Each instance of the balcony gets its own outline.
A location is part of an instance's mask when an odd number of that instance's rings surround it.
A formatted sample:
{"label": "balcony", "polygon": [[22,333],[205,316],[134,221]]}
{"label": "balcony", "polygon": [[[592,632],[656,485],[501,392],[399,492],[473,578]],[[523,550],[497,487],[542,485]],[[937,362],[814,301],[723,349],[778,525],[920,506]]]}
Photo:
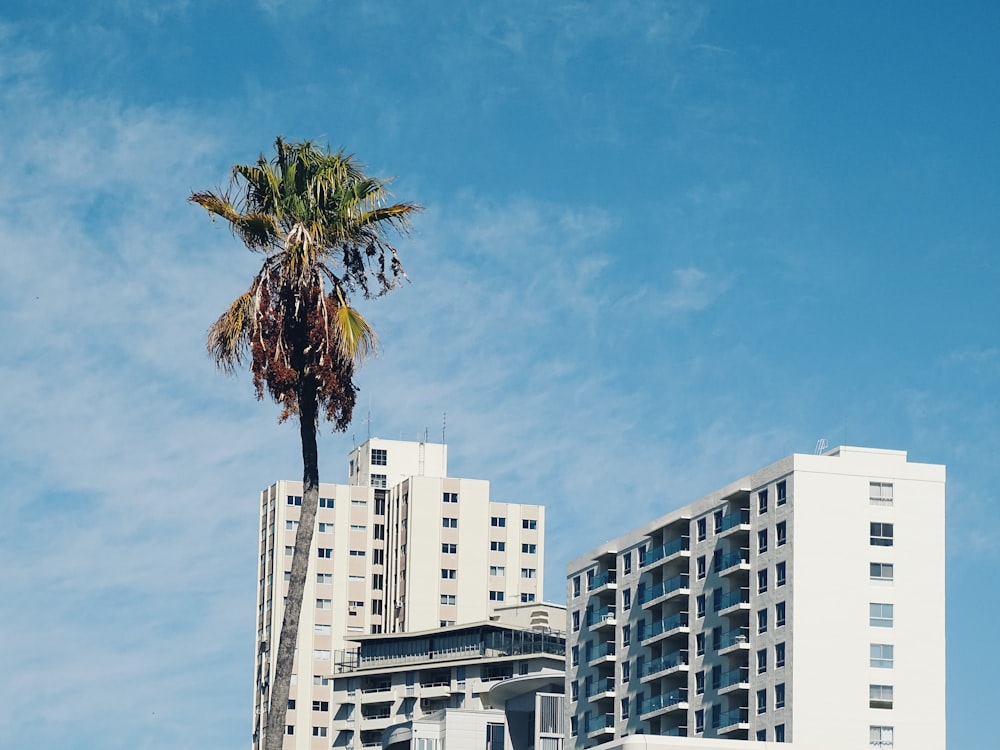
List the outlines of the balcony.
{"label": "balcony", "polygon": [[746,532],[750,532],[750,515],[749,510],[739,510],[741,511],[731,513],[723,517],[721,522],[715,529],[716,535],[721,538],[737,531]]}
{"label": "balcony", "polygon": [[688,612],[682,612],[667,618],[654,622],[648,630],[642,634],[641,641],[644,646],[658,639],[668,637],[679,634],[686,634],[690,632],[689,625]]}
{"label": "balcony", "polygon": [[598,680],[590,685],[587,691],[587,696],[588,700],[598,700],[615,697],[616,687],[614,677],[606,677]]}
{"label": "balcony", "polygon": [[588,665],[594,666],[604,661],[614,661],[616,652],[614,642],[611,641],[600,644],[587,655]]}
{"label": "balcony", "polygon": [[680,650],[653,660],[643,666],[640,675],[641,682],[645,682],[655,678],[663,677],[675,672],[687,670],[689,662],[687,650]]}
{"label": "balcony", "polygon": [[596,737],[605,734],[613,734],[614,732],[616,718],[614,713],[608,713],[606,714],[598,715],[587,721],[585,728],[588,737]]}
{"label": "balcony", "polygon": [[722,714],[719,719],[719,724],[717,728],[719,735],[726,734],[731,732],[749,729],[749,715],[748,708],[737,708]]}
{"label": "balcony", "polygon": [[615,570],[609,570],[588,578],[587,588],[588,592],[598,592],[602,590],[617,590],[617,574]]}
{"label": "balcony", "polygon": [[724,615],[741,610],[749,610],[750,606],[750,592],[748,588],[741,588],[726,592],[713,601],[713,610],[721,615]]}
{"label": "balcony", "polygon": [[686,710],[688,706],[687,701],[687,688],[679,688],[666,694],[652,697],[641,703],[639,708],[640,716],[645,721],[655,715],[662,714],[676,710]]}
{"label": "balcony", "polygon": [[616,623],[616,607],[610,606],[588,613],[586,619],[586,623],[589,628],[593,630],[598,630],[604,627],[613,627]]}
{"label": "balcony", "polygon": [[689,556],[689,537],[684,536],[666,543],[653,549],[648,552],[642,566],[644,568],[659,562],[665,562],[683,556]]}
{"label": "balcony", "polygon": [[689,586],[689,574],[683,573],[645,589],[640,597],[640,603],[645,607],[675,596],[686,596],[690,593]]}
{"label": "balcony", "polygon": [[737,690],[749,690],[749,670],[746,666],[731,670],[721,675],[717,683],[713,680],[713,687],[719,694],[723,694]]}
{"label": "balcony", "polygon": [[726,576],[738,571],[750,571],[749,549],[739,549],[741,550],[731,552],[721,558],[716,568],[716,572],[721,576]]}
{"label": "balcony", "polygon": [[750,647],[749,631],[749,627],[740,627],[726,632],[721,635],[719,645],[717,650],[720,655],[724,655],[739,650],[744,649],[748,651]]}

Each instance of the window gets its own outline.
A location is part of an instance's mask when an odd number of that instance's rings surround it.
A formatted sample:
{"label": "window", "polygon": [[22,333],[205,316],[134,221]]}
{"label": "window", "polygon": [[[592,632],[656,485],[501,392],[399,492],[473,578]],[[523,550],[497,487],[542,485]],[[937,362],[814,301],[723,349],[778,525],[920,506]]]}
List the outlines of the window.
{"label": "window", "polygon": [[572,666],[579,666],[579,645],[573,645],[571,648],[571,658]]}
{"label": "window", "polygon": [[767,569],[757,571],[757,575],[758,593],[766,593],[768,586],[768,573]]}
{"label": "window", "polygon": [[767,670],[767,648],[756,651],[757,674],[764,674]]}
{"label": "window", "polygon": [[372,599],[370,608],[373,615],[381,615],[383,612],[383,599]]}
{"label": "window", "polygon": [[706,578],[706,560],[705,556],[699,556],[697,559],[697,578],[700,580]]}
{"label": "window", "polygon": [[705,675],[704,671],[698,671],[696,674],[696,694],[701,696],[704,692],[705,688]]}
{"label": "window", "polygon": [[486,726],[486,750],[504,750],[504,725],[496,723],[488,723]]}
{"label": "window", "polygon": [[579,691],[579,685],[577,680],[573,680],[571,683],[571,701],[578,701]]}
{"label": "window", "polygon": [[[383,590],[384,586],[384,578],[383,574],[377,573],[372,575],[372,586],[373,590]],[[443,574],[442,577],[446,577]]]}
{"label": "window", "polygon": [[765,633],[768,628],[768,616],[767,609],[762,609],[757,611],[757,617],[758,633]]}
{"label": "window", "polygon": [[373,564],[378,565],[384,564],[384,549],[372,549],[372,560]]}
{"label": "window", "polygon": [[297,708],[296,707],[296,700],[294,699],[289,699],[287,702],[287,707],[289,710]]}
{"label": "window", "polygon": [[766,741],[766,729],[760,729],[756,731],[756,741]]}
{"label": "window", "polygon": [[785,545],[787,541],[787,521],[782,521],[776,524],[776,546],[780,547]]}
{"label": "window", "polygon": [[458,524],[458,519],[451,517],[443,517],[442,520],[442,528],[457,528]]}
{"label": "window", "polygon": [[622,563],[623,575],[629,575],[632,571],[632,555],[631,551],[623,553],[622,559]]}
{"label": "window", "polygon": [[491,551],[505,552],[505,541],[491,541],[490,546]]}
{"label": "window", "polygon": [[375,524],[373,527],[373,539],[378,540],[385,540],[385,524]]}
{"label": "window", "polygon": [[785,560],[780,562],[776,563],[776,587],[781,587],[786,585],[787,577],[787,566]]}
{"label": "window", "polygon": [[318,533],[334,533],[334,524],[326,522],[320,522],[318,525]]}
{"label": "window", "polygon": [[870,563],[870,576],[872,580],[892,581],[894,573],[893,564],[883,563]]}
{"label": "window", "polygon": [[624,661],[622,664],[622,683],[629,683],[630,679],[630,662]]}
{"label": "window", "polygon": [[786,603],[783,600],[775,605],[776,622],[776,627],[783,627],[786,623]]}
{"label": "window", "polygon": [[697,540],[702,541],[706,539],[707,533],[706,527],[707,523],[705,518],[698,519],[696,524],[697,534]]}
{"label": "window", "polygon": [[785,724],[777,724],[774,729],[774,736],[775,742],[784,743],[785,741]]}
{"label": "window", "polygon": [[529,603],[535,601],[535,593],[520,593],[520,599],[522,603]]}
{"label": "window", "polygon": [[714,529],[714,533],[718,534],[721,531],[723,522],[724,515],[723,510],[718,510],[713,513]]}
{"label": "window", "polygon": [[889,483],[870,482],[870,505],[889,506],[893,505],[893,485]]}
{"label": "window", "polygon": [[335,506],[333,498],[329,498],[319,497],[319,507],[324,508],[333,509]]}
{"label": "window", "polygon": [[317,584],[332,584],[332,573],[316,573],[316,580]]}
{"label": "window", "polygon": [[695,732],[703,732],[705,727],[704,716],[704,709],[700,709],[695,711]]}
{"label": "window", "polygon": [[785,666],[786,648],[784,641],[775,645],[775,668],[782,668]]}
{"label": "window", "polygon": [[631,607],[631,589],[624,589],[622,593],[622,601],[623,611],[628,611]]}
{"label": "window", "polygon": [[696,598],[696,616],[700,618],[705,616],[706,612],[706,598],[705,594],[699,594]]}
{"label": "window", "polygon": [[875,627],[891,628],[893,625],[894,612],[893,611],[893,604],[887,603],[870,603],[870,626]]}
{"label": "window", "polygon": [[534,579],[536,576],[536,569],[532,568],[521,568],[521,577],[524,579]]}
{"label": "window", "polygon": [[766,689],[757,690],[756,697],[756,714],[763,714],[766,712],[767,704],[767,693]]}
{"label": "window", "polygon": [[447,554],[457,554],[457,544],[453,543],[441,543],[441,549],[442,553]]}
{"label": "window", "polygon": [[870,645],[870,666],[874,668],[884,668],[889,669],[893,668],[894,658],[894,649],[893,645],[887,644],[878,644],[874,643]]}
{"label": "window", "polygon": [[629,717],[629,697],[625,697],[621,699],[621,718],[625,719]]}
{"label": "window", "polygon": [[330,650],[324,649],[314,649],[313,653],[313,657],[315,660],[326,661],[330,661]]}
{"label": "window", "polygon": [[440,597],[440,604],[443,605],[453,606],[456,605],[456,595],[452,594],[441,594]]}
{"label": "window", "polygon": [[383,474],[371,474],[370,484],[373,488],[377,488],[384,489],[387,487],[387,476]]}
{"label": "window", "polygon": [[491,519],[491,526],[494,527],[501,527],[501,528],[506,526],[506,517],[500,517],[492,516]]}
{"label": "window", "polygon": [[571,615],[572,623],[572,628],[573,632],[578,632],[580,629],[581,615],[580,611],[573,611]]}
{"label": "window", "polygon": [[537,520],[533,519],[522,519],[522,528],[529,530],[536,530],[537,526]]}
{"label": "window", "polygon": [[870,522],[870,544],[873,546],[893,546],[893,523]]}
{"label": "window", "polygon": [[876,726],[872,725],[870,728],[870,746],[876,748],[894,748],[893,737],[893,727],[889,726]]}
{"label": "window", "polygon": [[292,556],[294,551],[294,546],[286,545],[284,549],[285,549],[285,555],[288,556]]}
{"label": "window", "polygon": [[298,520],[286,520],[285,525],[285,531],[295,531],[299,524]]}
{"label": "window", "polygon": [[889,685],[880,685],[872,684],[870,687],[870,707],[880,709],[891,709],[893,706],[893,686]]}
{"label": "window", "polygon": [[702,632],[696,634],[696,655],[704,655],[705,651],[705,634]]}
{"label": "window", "polygon": [[329,711],[329,701],[312,701],[312,711],[320,711],[324,712]]}
{"label": "window", "polygon": [[579,597],[581,593],[581,577],[578,575],[573,578],[573,597]]}
{"label": "window", "polygon": [[721,717],[721,708],[722,708],[720,704],[714,704],[711,708],[711,725],[713,729],[718,729],[720,725]]}
{"label": "window", "polygon": [[371,451],[371,464],[377,466],[387,466],[387,450],[383,449],[373,449]]}
{"label": "window", "polygon": [[570,730],[571,736],[576,737],[578,734],[578,717],[575,715],[570,715]]}
{"label": "window", "polygon": [[505,566],[498,566],[494,565],[490,566],[489,573],[490,576],[499,577],[505,577]]}
{"label": "window", "polygon": [[314,675],[313,684],[317,686],[328,686],[332,679],[321,675]]}
{"label": "window", "polygon": [[451,504],[458,503],[459,498],[458,493],[453,493],[445,492],[442,497],[444,503],[449,503]]}
{"label": "window", "polygon": [[491,590],[489,593],[489,597],[490,601],[504,601],[505,597],[505,592],[496,590]]}
{"label": "window", "polygon": [[775,685],[775,709],[780,709],[785,707],[785,683],[779,683]]}
{"label": "window", "polygon": [[351,500],[351,505],[357,507],[363,507],[367,506],[367,500],[358,498],[356,498]]}
{"label": "window", "polygon": [[379,496],[385,493],[376,492],[375,504],[374,511],[375,515],[385,515],[385,498]]}
{"label": "window", "polygon": [[354,532],[360,532],[364,533],[367,529],[367,526],[363,524],[351,524],[350,530]]}
{"label": "window", "polygon": [[767,513],[768,509],[768,493],[767,489],[757,492],[758,502],[758,513],[761,514]]}
{"label": "window", "polygon": [[523,554],[536,554],[537,545],[533,543],[529,544],[526,543],[521,545],[521,550]]}
{"label": "window", "polygon": [[767,529],[763,529],[758,531],[757,535],[758,553],[763,553],[767,551],[768,545],[768,533]]}
{"label": "window", "polygon": [[322,559],[328,559],[332,558],[333,548],[318,548],[318,557]]}
{"label": "window", "polygon": [[630,645],[631,639],[631,625],[627,623],[623,625],[622,632],[622,643],[624,647]]}
{"label": "window", "polygon": [[357,550],[353,549],[349,551],[349,556],[362,557],[366,555],[366,550]]}
{"label": "window", "polygon": [[456,569],[441,569],[441,579],[448,579],[452,580],[457,578],[457,573]]}
{"label": "window", "polygon": [[316,608],[321,609],[331,609],[332,605],[332,600],[324,598],[317,598],[316,601]]}
{"label": "window", "polygon": [[293,496],[289,495],[287,498],[287,504],[291,506],[302,506],[302,496]]}
{"label": "window", "polygon": [[293,735],[294,733],[294,726],[292,725],[286,725],[286,730],[285,734],[288,735]]}

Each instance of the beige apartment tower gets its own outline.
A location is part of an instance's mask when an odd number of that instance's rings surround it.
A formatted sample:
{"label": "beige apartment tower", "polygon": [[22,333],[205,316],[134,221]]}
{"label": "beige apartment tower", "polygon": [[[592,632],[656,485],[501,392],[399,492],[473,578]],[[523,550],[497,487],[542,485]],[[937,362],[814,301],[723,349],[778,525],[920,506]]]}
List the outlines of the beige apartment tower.
{"label": "beige apartment tower", "polygon": [[[545,519],[543,506],[491,502],[489,481],[448,477],[446,444],[370,439],[350,453],[346,485],[322,484],[299,633],[286,727],[285,747],[306,750],[330,748],[332,731],[331,699],[335,654],[357,646],[352,640],[365,634],[402,633],[488,620],[496,608],[513,604],[541,602]],[[261,493],[253,741],[253,748],[261,747],[272,670],[273,640],[280,633],[287,579],[301,503],[301,482],[278,481]]]}

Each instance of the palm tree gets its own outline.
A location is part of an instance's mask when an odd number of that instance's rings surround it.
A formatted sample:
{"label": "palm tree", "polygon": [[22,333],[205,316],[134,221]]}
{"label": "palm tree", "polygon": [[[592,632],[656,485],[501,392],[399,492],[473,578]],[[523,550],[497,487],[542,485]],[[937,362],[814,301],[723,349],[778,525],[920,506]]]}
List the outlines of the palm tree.
{"label": "palm tree", "polygon": [[377,340],[368,322],[348,303],[352,291],[368,298],[385,294],[405,278],[401,264],[386,237],[387,231],[406,232],[410,216],[421,208],[411,203],[388,204],[385,180],[368,177],[352,156],[318,147],[312,142],[289,143],[279,137],[275,142],[275,156],[268,161],[263,155],[253,165],[234,165],[229,190],[193,193],[188,199],[228,222],[235,235],[252,251],[263,254],[262,267],[246,290],[208,330],[207,347],[220,369],[229,372],[248,361],[258,399],[266,392],[283,408],[278,421],[298,416],[303,462],[303,496],[287,595],[270,693],[264,749],[278,750],[282,747],[290,681],[319,495],[317,433],[320,414],[342,432],[350,422],[357,392],[353,379],[355,366],[374,350]]}

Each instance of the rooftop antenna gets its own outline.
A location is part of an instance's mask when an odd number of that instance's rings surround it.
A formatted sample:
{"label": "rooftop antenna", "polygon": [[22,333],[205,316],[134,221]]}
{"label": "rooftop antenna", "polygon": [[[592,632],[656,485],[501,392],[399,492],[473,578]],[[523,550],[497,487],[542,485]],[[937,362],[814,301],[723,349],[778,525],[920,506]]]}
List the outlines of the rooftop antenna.
{"label": "rooftop antenna", "polygon": [[446,412],[444,412],[442,419],[442,444],[446,443],[445,437],[446,433]]}
{"label": "rooftop antenna", "polygon": [[427,427],[425,427],[423,442],[427,443],[429,440],[429,432]]}
{"label": "rooftop antenna", "polygon": [[817,442],[814,450],[814,454],[820,455],[826,452],[828,448],[828,441],[824,438],[820,438]]}

